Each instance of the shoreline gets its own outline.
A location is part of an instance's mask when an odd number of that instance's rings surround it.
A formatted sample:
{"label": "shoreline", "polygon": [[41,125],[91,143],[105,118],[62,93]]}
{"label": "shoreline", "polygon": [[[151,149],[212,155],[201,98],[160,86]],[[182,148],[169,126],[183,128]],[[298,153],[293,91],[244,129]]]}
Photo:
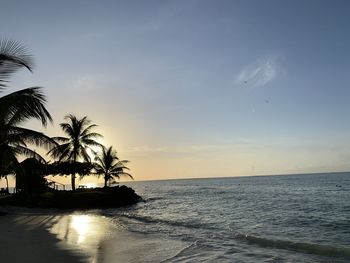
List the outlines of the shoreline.
{"label": "shoreline", "polygon": [[17,209],[13,206],[1,210],[9,213],[0,217],[0,244],[2,244],[0,251],[0,257],[4,262],[23,263],[21,262],[36,263],[59,263],[63,262],[68,263],[74,262],[103,263],[128,262],[159,262],[171,258],[188,245],[171,239],[166,239],[154,234],[144,234],[130,231],[126,228],[124,223],[120,222],[117,218],[104,216],[92,211],[73,211],[62,212],[54,210],[48,211],[44,209]]}

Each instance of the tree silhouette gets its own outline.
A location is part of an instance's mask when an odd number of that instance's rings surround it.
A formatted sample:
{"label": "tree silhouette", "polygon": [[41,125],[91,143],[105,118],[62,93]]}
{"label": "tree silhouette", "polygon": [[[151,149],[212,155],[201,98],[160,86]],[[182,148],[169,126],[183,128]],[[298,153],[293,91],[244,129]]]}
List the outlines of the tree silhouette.
{"label": "tree silhouette", "polygon": [[[65,116],[65,120],[68,122],[61,123],[60,126],[67,137],[56,137],[52,138],[58,143],[61,143],[49,151],[49,154],[60,162],[64,161],[67,162],[76,163],[81,159],[86,162],[91,162],[91,158],[88,153],[89,149],[94,154],[94,150],[90,147],[101,147],[102,145],[95,140],[102,137],[99,133],[93,132],[93,130],[97,125],[92,123],[86,116],[80,119],[79,120],[75,115],[70,114]],[[76,173],[72,171],[71,176],[71,182],[72,190],[75,191],[75,183]]]}
{"label": "tree silhouette", "polygon": [[107,186],[108,181],[111,181],[115,179],[113,178],[120,178],[120,176],[127,176],[133,179],[132,175],[124,171],[130,169],[125,166],[128,162],[127,160],[119,160],[119,159],[115,150],[113,150],[112,146],[108,148],[104,147],[102,148],[102,152],[95,158],[96,162],[94,165],[95,171],[98,176],[103,175],[104,179],[104,187],[108,187]]}
{"label": "tree silhouette", "polygon": [[[30,144],[52,148],[56,143],[49,137],[40,132],[25,128],[20,126],[26,121],[30,119],[38,119],[45,128],[48,122],[52,122],[52,117],[45,107],[46,101],[45,95],[40,87],[31,87],[14,92],[0,97],[0,176],[5,176],[6,180],[8,174],[13,174],[19,167],[18,156],[21,155],[33,157],[40,161],[45,162],[44,158],[33,150],[29,148]],[[19,69],[24,67],[31,71],[32,69],[32,62],[31,57],[23,46],[17,42],[6,40],[0,40],[0,93],[6,87],[7,79],[15,72]]]}

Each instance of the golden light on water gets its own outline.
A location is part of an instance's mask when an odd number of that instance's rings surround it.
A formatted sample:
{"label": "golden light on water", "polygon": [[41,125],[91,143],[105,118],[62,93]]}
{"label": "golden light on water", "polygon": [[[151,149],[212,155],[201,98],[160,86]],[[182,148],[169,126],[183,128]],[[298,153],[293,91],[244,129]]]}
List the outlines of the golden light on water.
{"label": "golden light on water", "polygon": [[79,185],[79,187],[88,188],[95,188],[99,186],[95,183],[88,182],[90,183],[84,183]]}
{"label": "golden light on water", "polygon": [[91,220],[91,216],[87,215],[73,215],[71,221],[71,228],[75,230],[77,234],[77,244],[83,243],[85,240],[89,232],[92,228]]}
{"label": "golden light on water", "polygon": [[110,223],[108,219],[99,215],[89,214],[72,214],[70,215],[56,216],[51,219],[52,221],[49,228],[51,233],[56,235],[60,240],[63,240],[69,244],[78,245],[80,249],[86,252],[90,259],[86,262],[93,263],[98,262],[98,250],[101,244],[106,238],[110,234],[110,230],[116,226]]}
{"label": "golden light on water", "polygon": [[103,217],[89,214],[72,214],[74,215],[61,216],[57,216],[54,221],[56,222],[50,227],[50,232],[56,234],[58,238],[64,240],[69,243],[74,245],[78,244],[82,247],[91,247],[95,246],[99,242],[110,232],[106,230],[112,226],[107,219]]}

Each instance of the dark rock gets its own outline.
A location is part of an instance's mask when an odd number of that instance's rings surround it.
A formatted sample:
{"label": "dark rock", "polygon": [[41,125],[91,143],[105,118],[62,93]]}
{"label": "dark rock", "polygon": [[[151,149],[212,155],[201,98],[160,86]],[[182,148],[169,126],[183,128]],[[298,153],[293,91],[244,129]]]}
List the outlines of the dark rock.
{"label": "dark rock", "polygon": [[116,187],[85,189],[79,189],[75,192],[69,191],[63,191],[51,190],[41,194],[29,195],[24,193],[20,193],[3,198],[0,201],[0,205],[8,205],[29,207],[52,208],[75,209],[109,208],[125,206],[134,204],[143,200],[140,196],[136,194],[133,189],[125,186]]}

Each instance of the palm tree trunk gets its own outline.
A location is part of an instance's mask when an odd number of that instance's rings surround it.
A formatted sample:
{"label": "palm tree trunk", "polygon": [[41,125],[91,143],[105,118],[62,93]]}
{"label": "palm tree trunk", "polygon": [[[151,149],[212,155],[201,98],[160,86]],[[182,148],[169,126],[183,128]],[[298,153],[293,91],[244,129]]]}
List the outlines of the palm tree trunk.
{"label": "palm tree trunk", "polygon": [[108,178],[107,176],[104,176],[104,188],[108,187],[107,186]]}
{"label": "palm tree trunk", "polygon": [[72,191],[73,191],[77,190],[75,188],[75,173],[71,174],[71,181]]}
{"label": "palm tree trunk", "polygon": [[6,174],[5,177],[6,183],[7,193],[9,193],[9,187],[8,178]]}
{"label": "palm tree trunk", "polygon": [[[71,182],[72,190],[74,193],[76,189],[75,186],[75,174],[74,172],[71,176]],[[77,161],[77,156],[75,152],[73,155],[73,160],[75,165]]]}

